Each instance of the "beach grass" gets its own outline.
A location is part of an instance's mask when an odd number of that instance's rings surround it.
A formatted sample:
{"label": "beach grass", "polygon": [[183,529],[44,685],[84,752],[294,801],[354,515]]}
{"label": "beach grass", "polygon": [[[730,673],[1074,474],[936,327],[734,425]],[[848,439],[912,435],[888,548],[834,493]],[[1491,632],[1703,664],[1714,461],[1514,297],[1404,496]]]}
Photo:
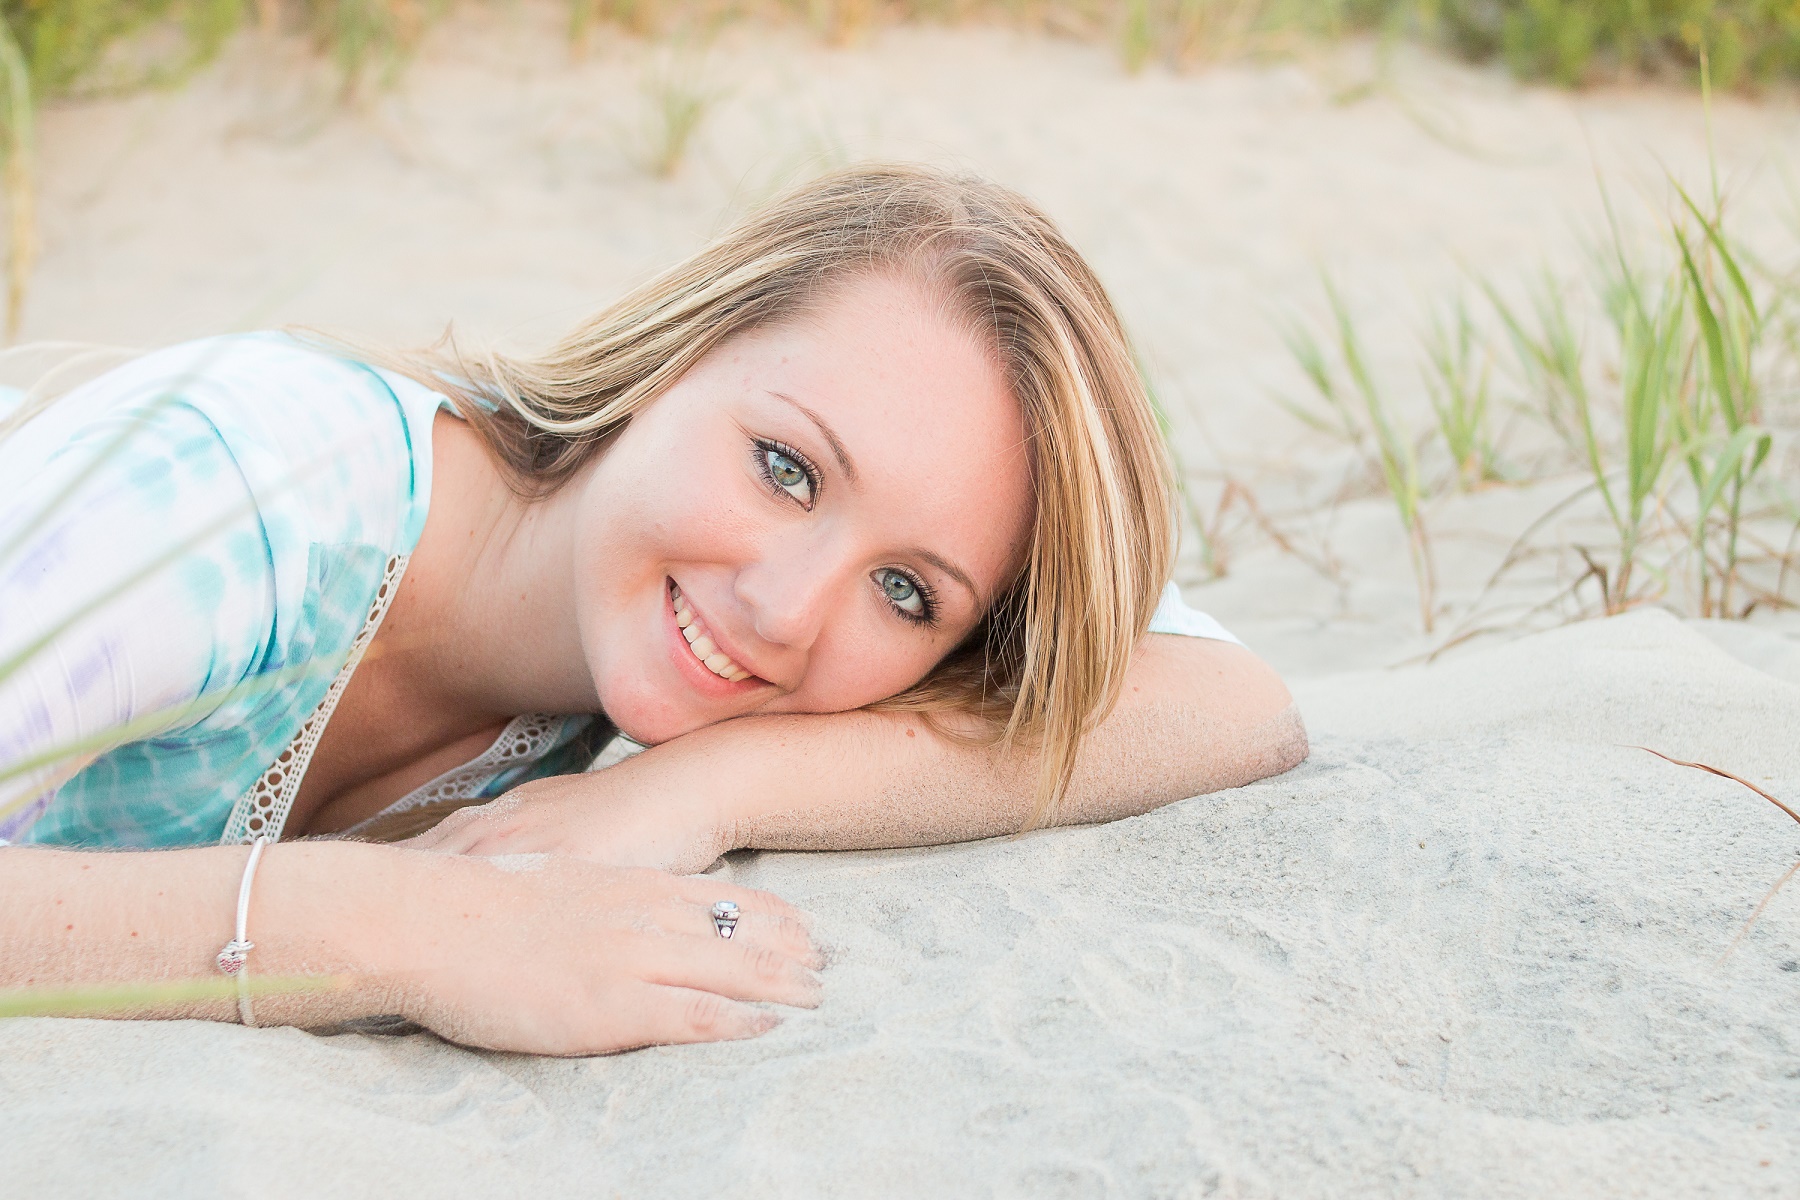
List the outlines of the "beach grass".
{"label": "beach grass", "polygon": [[666,179],[676,175],[688,154],[692,141],[721,94],[705,83],[704,62],[678,46],[661,62],[648,69],[639,83],[645,106],[634,156],[646,172],[654,178]]}
{"label": "beach grass", "polygon": [[[1580,482],[1521,535],[1484,591],[1524,561],[1563,558],[1573,579],[1566,593],[1587,595],[1574,613],[1616,614],[1652,602],[1698,617],[1735,618],[1800,604],[1800,504],[1781,475],[1800,453],[1800,423],[1774,409],[1800,375],[1800,347],[1792,335],[1796,282],[1742,245],[1731,231],[1731,202],[1713,172],[1703,190],[1666,178],[1666,209],[1653,230],[1627,232],[1602,187],[1606,224],[1581,273],[1539,272],[1512,295],[1492,281],[1476,281],[1486,307],[1476,312],[1460,293],[1438,308],[1422,338],[1421,373],[1435,423],[1418,438],[1406,432],[1385,382],[1374,377],[1341,292],[1327,279],[1326,335],[1291,317],[1283,328],[1293,362],[1313,396],[1310,404],[1283,403],[1305,424],[1357,448],[1367,458],[1405,525],[1424,612],[1433,583],[1422,507],[1447,491],[1575,476]],[[1497,405],[1528,415],[1552,448],[1525,471],[1501,471],[1501,439],[1491,426]]]}
{"label": "beach grass", "polygon": [[[131,1016],[205,1000],[235,1000],[239,994],[239,981],[224,976],[152,982],[132,982],[73,987],[43,987],[0,990],[0,1019],[26,1017]],[[337,990],[345,985],[345,981],[333,976],[272,977],[247,979],[244,984],[251,997]]]}
{"label": "beach grass", "polygon": [[1415,582],[1423,632],[1432,633],[1436,616],[1436,571],[1423,509],[1428,492],[1418,453],[1417,440],[1370,369],[1361,334],[1339,288],[1328,275],[1320,275],[1329,310],[1329,332],[1322,336],[1302,322],[1291,322],[1283,332],[1290,350],[1312,388],[1316,404],[1310,411],[1306,405],[1283,401],[1285,408],[1309,425],[1341,437],[1363,455],[1393,502],[1406,537],[1409,559]]}
{"label": "beach grass", "polygon": [[1491,401],[1493,364],[1482,352],[1481,336],[1465,296],[1459,294],[1435,315],[1423,339],[1426,353],[1424,377],[1438,431],[1452,463],[1454,483],[1460,490],[1469,491],[1504,478],[1498,458]]}
{"label": "beach grass", "polygon": [[[90,985],[0,989],[0,1018],[60,1016],[127,1016],[166,1011],[200,1000],[237,998],[240,981],[227,977],[176,980],[115,982]],[[308,662],[286,670],[264,673],[228,689],[205,694],[189,704],[148,713],[129,723],[0,766],[0,821],[29,804],[47,783],[41,777],[34,788],[8,796],[6,785],[45,771],[52,772],[47,786],[54,787],[113,746],[151,734],[211,709],[232,696],[254,694],[318,669]],[[61,634],[156,572],[166,569],[178,556],[244,518],[249,509],[235,505],[195,533],[151,555],[87,601],[70,605],[42,634],[0,658],[0,684],[21,671]],[[74,502],[79,484],[122,450],[160,410],[177,400],[173,392],[157,397],[97,448],[91,461],[70,486],[47,497],[34,515],[0,544],[0,565],[16,555],[32,532]],[[298,976],[259,978],[243,981],[252,996],[331,990],[345,985],[335,977]],[[20,412],[0,422],[0,441],[14,434],[37,408],[28,396]]]}
{"label": "beach grass", "polygon": [[[1652,77],[1696,82],[1709,49],[1713,78],[1726,86],[1759,86],[1800,77],[1800,19],[1762,0],[884,0],[566,0],[571,45],[579,51],[608,25],[639,37],[707,35],[730,22],[800,23],[831,44],[847,44],[875,25],[908,21],[997,21],[1114,44],[1126,69],[1136,72],[1156,61],[1179,69],[1226,58],[1272,55],[1351,34],[1413,39],[1472,60],[1503,60],[1519,76],[1575,85],[1607,79]],[[450,0],[0,0],[0,186],[8,211],[7,327],[9,339],[18,328],[35,254],[35,112],[45,98],[86,91],[115,91],[177,83],[214,57],[232,34],[245,25],[306,36],[335,64],[340,95],[349,102],[393,81],[432,23],[451,7]],[[651,173],[672,175],[708,106],[708,97],[692,89],[669,87],[650,98],[662,121]]]}

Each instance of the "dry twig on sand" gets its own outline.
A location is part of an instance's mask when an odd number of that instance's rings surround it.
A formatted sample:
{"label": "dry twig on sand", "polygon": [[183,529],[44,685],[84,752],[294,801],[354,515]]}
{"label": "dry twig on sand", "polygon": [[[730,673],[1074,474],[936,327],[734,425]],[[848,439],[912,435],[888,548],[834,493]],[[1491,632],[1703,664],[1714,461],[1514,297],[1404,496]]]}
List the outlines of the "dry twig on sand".
{"label": "dry twig on sand", "polygon": [[[1800,813],[1762,788],[1735,774],[1707,764],[1679,759],[1645,746],[1638,745],[1631,748],[1641,749],[1675,765],[1704,771],[1740,784],[1766,799],[1800,824]],[[1737,934],[1715,962],[1722,963],[1744,938],[1782,887],[1800,871],[1800,862],[1796,862],[1767,891]]]}

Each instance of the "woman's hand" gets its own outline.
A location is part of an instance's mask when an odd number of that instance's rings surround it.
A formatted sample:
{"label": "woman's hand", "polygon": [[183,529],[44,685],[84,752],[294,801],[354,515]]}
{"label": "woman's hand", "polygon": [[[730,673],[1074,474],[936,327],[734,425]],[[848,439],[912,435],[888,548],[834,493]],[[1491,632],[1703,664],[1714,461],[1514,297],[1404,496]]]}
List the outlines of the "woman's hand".
{"label": "woman's hand", "polygon": [[[318,1026],[396,1012],[461,1043],[503,1050],[558,1055],[596,1054],[645,1045],[749,1037],[768,1029],[779,1018],[751,1001],[811,1007],[819,1002],[818,957],[800,915],[774,896],[711,880],[542,856],[494,859],[429,854],[349,841],[303,841],[269,846],[260,861],[248,915],[253,978],[310,977],[336,986],[264,993],[254,999],[258,1023]],[[0,986],[64,987],[219,978],[213,959],[234,931],[233,914],[248,849],[218,847],[114,854],[8,846],[0,857]],[[216,996],[167,1003],[128,1015],[238,1021],[236,999]],[[718,937],[709,910],[718,900],[732,900],[741,912],[732,939]]]}
{"label": "woman's hand", "polygon": [[704,870],[731,847],[703,796],[679,794],[665,781],[650,791],[630,786],[636,773],[628,762],[598,773],[547,778],[529,782],[488,803],[456,810],[431,830],[396,844],[409,848],[480,856],[543,853],[571,856],[618,867],[649,867],[687,875]]}
{"label": "woman's hand", "polygon": [[[415,944],[386,982],[400,993],[400,1013],[452,1041],[492,1049],[552,1055],[594,1055],[646,1045],[747,1038],[772,1028],[780,1019],[746,1000],[815,1008],[821,996],[816,970],[823,964],[798,913],[774,895],[700,878],[640,869],[619,869],[553,856],[502,859],[432,858],[427,879],[401,924]],[[741,918],[731,939],[719,937],[709,911],[719,899],[737,903]]]}

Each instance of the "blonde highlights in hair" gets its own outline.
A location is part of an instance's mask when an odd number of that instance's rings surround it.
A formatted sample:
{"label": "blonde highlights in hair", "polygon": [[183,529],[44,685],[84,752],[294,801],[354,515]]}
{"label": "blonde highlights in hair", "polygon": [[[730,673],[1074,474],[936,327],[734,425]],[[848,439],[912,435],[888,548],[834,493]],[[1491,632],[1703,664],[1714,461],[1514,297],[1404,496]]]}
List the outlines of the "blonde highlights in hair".
{"label": "blonde highlights in hair", "polygon": [[1082,736],[1109,711],[1171,569],[1173,534],[1169,470],[1158,424],[1115,312],[1098,278],[1044,214],[1017,194],[991,183],[916,166],[858,166],[817,179],[762,207],[707,247],[588,320],[539,357],[461,356],[448,347],[377,359],[448,393],[524,495],[547,495],[578,472],[619,428],[721,342],[761,325],[802,316],[835,286],[866,272],[891,272],[922,283],[991,348],[1024,415],[1036,514],[1023,569],[967,640],[915,686],[876,708],[973,713],[996,740],[1041,748],[1036,824],[1048,818],[1071,776]]}

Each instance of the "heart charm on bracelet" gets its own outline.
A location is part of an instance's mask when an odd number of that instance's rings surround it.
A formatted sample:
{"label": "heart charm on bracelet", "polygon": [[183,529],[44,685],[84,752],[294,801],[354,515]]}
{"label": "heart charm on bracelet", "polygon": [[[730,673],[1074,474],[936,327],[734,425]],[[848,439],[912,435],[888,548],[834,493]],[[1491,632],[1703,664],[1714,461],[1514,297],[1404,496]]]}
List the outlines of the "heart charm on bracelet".
{"label": "heart charm on bracelet", "polygon": [[226,944],[216,957],[216,963],[219,970],[226,975],[235,975],[245,966],[248,951],[254,948],[254,942],[234,939]]}

